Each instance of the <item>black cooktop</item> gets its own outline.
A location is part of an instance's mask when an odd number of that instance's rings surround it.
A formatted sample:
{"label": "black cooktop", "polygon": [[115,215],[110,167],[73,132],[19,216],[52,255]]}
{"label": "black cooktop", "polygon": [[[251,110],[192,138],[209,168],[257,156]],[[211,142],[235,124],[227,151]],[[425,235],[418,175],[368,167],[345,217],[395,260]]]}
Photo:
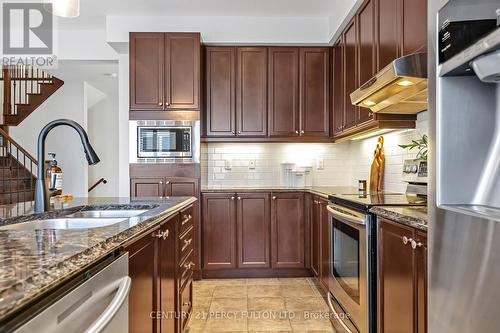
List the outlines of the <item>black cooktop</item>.
{"label": "black cooktop", "polygon": [[409,196],[403,193],[381,192],[370,193],[362,192],[356,192],[358,193],[338,194],[333,194],[329,196],[330,202],[355,209],[366,211],[367,210],[374,206],[425,206],[427,203],[426,198],[417,197],[413,196]]}

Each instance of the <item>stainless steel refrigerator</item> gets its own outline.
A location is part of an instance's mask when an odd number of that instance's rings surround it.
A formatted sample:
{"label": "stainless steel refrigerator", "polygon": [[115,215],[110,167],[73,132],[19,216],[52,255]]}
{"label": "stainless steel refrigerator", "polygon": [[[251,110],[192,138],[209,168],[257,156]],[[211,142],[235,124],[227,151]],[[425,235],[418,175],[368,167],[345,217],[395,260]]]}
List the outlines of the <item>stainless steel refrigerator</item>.
{"label": "stainless steel refrigerator", "polygon": [[[430,211],[429,232],[428,328],[430,333],[481,332],[498,332],[500,328],[500,55],[500,28],[497,19],[500,0],[429,0],[428,22],[429,52],[429,63],[430,159],[431,176],[429,190],[429,207]],[[486,22],[490,30],[481,32],[479,25]],[[451,34],[443,33],[452,23],[454,30]],[[450,37],[454,43],[448,47],[446,41]]]}

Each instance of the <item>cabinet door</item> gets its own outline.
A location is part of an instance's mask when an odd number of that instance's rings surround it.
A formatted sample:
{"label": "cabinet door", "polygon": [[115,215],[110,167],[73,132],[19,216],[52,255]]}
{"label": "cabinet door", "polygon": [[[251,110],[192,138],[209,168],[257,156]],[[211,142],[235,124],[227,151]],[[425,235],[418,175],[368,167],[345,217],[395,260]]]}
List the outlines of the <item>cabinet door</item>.
{"label": "cabinet door", "polygon": [[427,250],[427,232],[417,231],[416,234],[416,239],[418,246],[415,250],[416,251],[417,269],[417,328],[418,326],[417,333],[427,333]]}
{"label": "cabinet door", "polygon": [[356,26],[356,22],[354,19],[348,26],[344,34],[344,108],[344,129],[350,128],[356,125],[357,115],[357,107],[352,104],[351,101],[350,94],[358,88],[358,83],[357,74],[358,70],[357,61],[357,47]]}
{"label": "cabinet door", "polygon": [[304,206],[304,197],[302,193],[273,193],[271,204],[272,217],[271,228],[272,266],[275,268],[305,268],[305,236],[303,208]]}
{"label": "cabinet door", "polygon": [[310,136],[329,136],[329,48],[300,48],[300,99],[301,121],[301,135]]}
{"label": "cabinet door", "polygon": [[238,263],[238,268],[270,268],[270,199],[269,194],[262,194],[258,193],[250,194],[243,194],[237,193],[237,225]]}
{"label": "cabinet door", "polygon": [[235,91],[236,49],[233,47],[206,47],[206,54],[206,136],[235,136]]}
{"label": "cabinet door", "polygon": [[163,110],[164,94],[164,51],[165,50],[164,39],[165,33],[130,33],[130,110]]}
{"label": "cabinet door", "polygon": [[[357,15],[358,23],[357,29],[359,34],[358,52],[359,56],[359,62],[358,66],[359,70],[359,86],[370,80],[375,74],[376,37],[375,20],[375,0],[366,0]],[[367,108],[359,107],[357,123],[361,123],[369,120],[373,118],[373,113]]]}
{"label": "cabinet door", "polygon": [[[158,237],[158,270],[159,274],[158,279],[159,291],[158,296],[160,300],[160,306],[162,313],[169,314],[175,312],[176,308],[175,282],[176,264],[176,225],[178,222],[178,215],[175,215],[175,217],[167,221],[161,225],[158,234],[162,233],[164,237]],[[161,332],[175,332],[176,323],[173,316],[165,316],[161,321]]]}
{"label": "cabinet door", "polygon": [[344,123],[344,96],[343,79],[344,75],[343,56],[343,39],[342,37],[333,45],[333,73],[332,77],[333,93],[333,131],[334,135],[338,133],[342,132]]}
{"label": "cabinet door", "polygon": [[331,235],[330,226],[327,207],[328,201],[324,199],[320,199],[320,205],[321,237],[321,256],[320,281],[324,289],[327,291],[329,290],[329,282],[330,264],[331,260],[330,256],[331,250],[330,252]]}
{"label": "cabinet door", "polygon": [[199,110],[200,82],[200,55],[201,49],[199,33],[167,33],[165,38],[166,42],[165,75],[165,101],[167,110]]}
{"label": "cabinet door", "polygon": [[414,274],[415,276],[414,254],[410,242],[404,244],[402,237],[413,238],[413,229],[384,219],[378,219],[378,248],[379,252],[378,259],[378,295],[379,299],[378,310],[378,318],[379,328],[378,332],[401,332],[410,333],[415,332],[415,301]]}
{"label": "cabinet door", "polygon": [[161,197],[165,196],[165,187],[163,178],[131,178],[131,188],[130,193],[131,197]]}
{"label": "cabinet door", "polygon": [[[400,14],[400,0],[378,0],[378,62],[377,71],[381,70],[399,56],[400,38],[399,28]],[[411,2],[423,2],[420,0],[408,0]],[[420,24],[424,25],[420,20]]]}
{"label": "cabinet door", "polygon": [[169,177],[171,178],[166,178],[166,196],[192,196],[197,197],[199,196],[198,189],[198,179],[194,178],[185,178],[183,177],[175,178]]}
{"label": "cabinet door", "polygon": [[320,265],[321,260],[320,253],[320,243],[321,213],[321,209],[320,202],[317,197],[313,196],[312,198],[311,213],[311,268],[315,276],[318,277],[320,276]]}
{"label": "cabinet door", "polygon": [[237,70],[236,99],[237,103],[236,107],[237,131],[237,136],[267,136],[267,48],[263,47],[243,47],[237,49]]}
{"label": "cabinet door", "polygon": [[269,95],[269,105],[268,109],[269,115],[269,131],[270,136],[286,136],[290,137],[299,135],[299,52],[299,48],[287,48],[271,47],[269,50]]}
{"label": "cabinet door", "polygon": [[407,55],[420,52],[426,52],[427,48],[427,1],[421,0],[402,0],[402,11],[403,15],[402,20],[402,55]]}
{"label": "cabinet door", "polygon": [[156,280],[157,278],[157,244],[155,236],[159,231],[155,230],[132,244],[125,247],[123,250],[129,252],[129,275],[131,279],[131,287],[129,295],[128,307],[129,311],[129,332],[134,333],[152,332],[155,333],[160,331],[158,326],[160,322],[151,318],[150,314],[154,311],[160,311]]}
{"label": "cabinet door", "polygon": [[203,233],[203,243],[204,269],[221,269],[236,268],[236,225],[235,194],[203,194],[203,221],[202,225]]}

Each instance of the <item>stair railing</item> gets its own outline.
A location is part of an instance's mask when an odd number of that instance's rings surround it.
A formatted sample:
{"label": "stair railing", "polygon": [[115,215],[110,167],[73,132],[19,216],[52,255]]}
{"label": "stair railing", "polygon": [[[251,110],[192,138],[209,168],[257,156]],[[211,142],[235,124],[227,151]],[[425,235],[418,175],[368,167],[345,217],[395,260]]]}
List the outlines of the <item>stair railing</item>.
{"label": "stair railing", "polygon": [[30,66],[13,66],[7,67],[3,66],[1,71],[0,78],[3,84],[3,88],[0,92],[3,96],[2,97],[3,115],[18,115],[18,105],[25,105],[29,103],[29,94],[40,94],[40,84],[47,83],[52,83],[53,77],[43,70]]}
{"label": "stair railing", "polygon": [[9,136],[8,133],[0,128],[0,205],[5,204],[12,204],[34,200],[34,195],[37,165],[37,160]]}

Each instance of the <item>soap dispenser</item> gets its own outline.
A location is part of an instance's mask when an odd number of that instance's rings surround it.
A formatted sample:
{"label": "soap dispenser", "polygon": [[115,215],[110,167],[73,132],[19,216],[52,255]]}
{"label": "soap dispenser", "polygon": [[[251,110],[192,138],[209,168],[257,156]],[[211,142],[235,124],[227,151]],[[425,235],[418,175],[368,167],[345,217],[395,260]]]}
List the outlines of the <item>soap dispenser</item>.
{"label": "soap dispenser", "polygon": [[51,159],[49,162],[49,167],[47,171],[48,188],[51,196],[56,196],[62,194],[63,182],[63,177],[62,168],[58,167],[58,163],[56,159],[55,160],[56,154],[54,153],[48,153]]}

